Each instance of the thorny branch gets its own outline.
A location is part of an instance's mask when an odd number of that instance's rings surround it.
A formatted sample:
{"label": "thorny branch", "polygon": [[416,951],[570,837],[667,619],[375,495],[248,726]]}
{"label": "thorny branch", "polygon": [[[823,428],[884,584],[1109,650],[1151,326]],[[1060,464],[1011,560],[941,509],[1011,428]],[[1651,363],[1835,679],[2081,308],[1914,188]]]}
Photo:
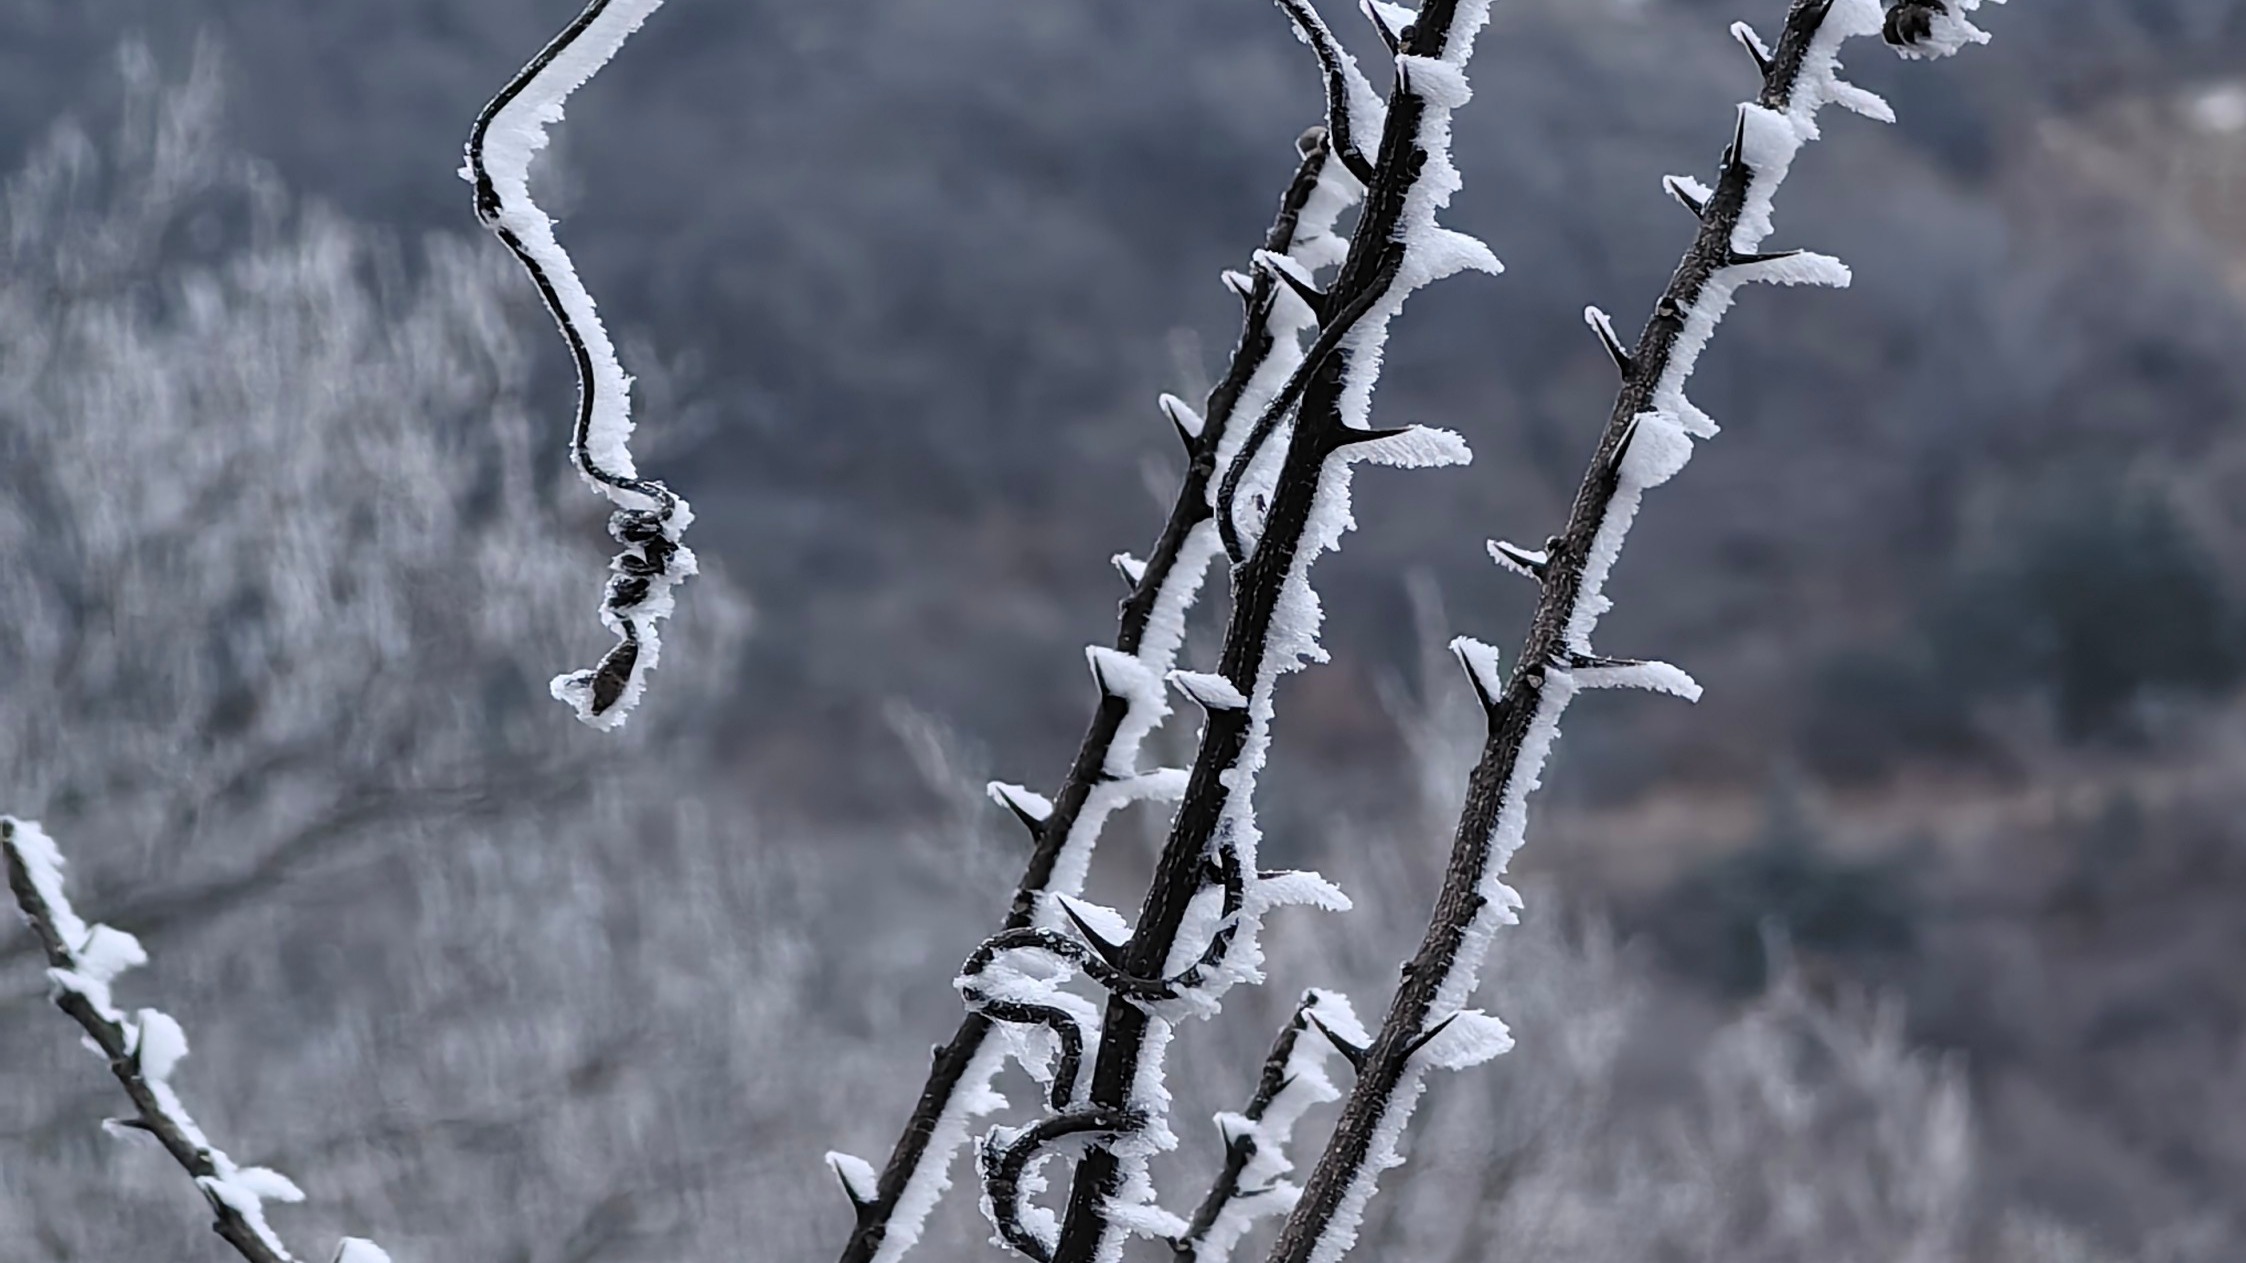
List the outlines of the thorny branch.
{"label": "thorny branch", "polygon": [[[1171,1021],[1211,1010],[1230,983],[1259,976],[1255,929],[1262,913],[1287,901],[1346,906],[1329,886],[1256,877],[1243,897],[1209,910],[1204,898],[1227,867],[1254,874],[1253,782],[1268,747],[1271,696],[1278,677],[1322,655],[1308,568],[1345,530],[1350,464],[1366,458],[1409,467],[1461,463],[1467,455],[1455,437],[1422,430],[1374,431],[1365,422],[1387,324],[1413,289],[1463,268],[1498,269],[1486,248],[1433,222],[1457,184],[1447,156],[1449,112],[1466,99],[1462,65],[1488,8],[1477,0],[1429,0],[1402,36],[1394,85],[1382,115],[1381,145],[1349,248],[1330,289],[1304,292],[1307,280],[1276,260],[1258,262],[1281,273],[1321,323],[1313,349],[1258,421],[1227,468],[1217,510],[1233,569],[1234,600],[1216,673],[1174,679],[1207,713],[1201,744],[1133,932],[1114,951],[1116,971],[1133,978],[1159,977],[1182,947],[1202,959],[1223,938],[1203,987],[1153,1002],[1126,989],[1110,992],[1085,1109],[1137,1111],[1148,1121],[1128,1136],[1092,1141],[1076,1172],[1052,1259],[1080,1263],[1111,1257],[1123,1232],[1176,1236],[1190,1227],[1152,1206],[1146,1161],[1171,1143],[1158,1079]],[[1329,109],[1356,112],[1359,98],[1328,55]],[[1289,4],[1311,44],[1322,47],[1308,3]],[[1256,486],[1252,519],[1243,523],[1235,493]],[[1283,430],[1286,443],[1274,463],[1260,459]]]}
{"label": "thorny branch", "polygon": [[[1740,286],[1750,282],[1846,285],[1849,272],[1835,260],[1801,252],[1763,253],[1772,198],[1801,145],[1815,138],[1817,110],[1832,102],[1883,121],[1893,118],[1884,101],[1838,79],[1837,47],[1848,37],[1882,33],[1879,0],[1794,0],[1775,50],[1742,23],[1732,28],[1763,77],[1758,98],[1742,106],[1713,190],[1688,177],[1669,177],[1664,185],[1701,223],[1697,234],[1632,350],[1623,347],[1603,313],[1591,308],[1585,315],[1622,372],[1622,387],[1562,532],[1539,551],[1493,543],[1493,558],[1539,583],[1542,592],[1522,654],[1509,680],[1500,682],[1494,649],[1466,639],[1453,643],[1486,710],[1489,737],[1471,776],[1450,859],[1426,938],[1408,964],[1389,1013],[1361,1059],[1357,1084],[1270,1257],[1271,1263],[1335,1263],[1355,1241],[1358,1221],[1380,1171],[1400,1161],[1396,1145],[1432,1067],[1471,1064],[1465,1054],[1501,1051],[1506,1041],[1495,1021],[1464,1009],[1492,935],[1515,917],[1519,897],[1501,881],[1506,863],[1523,840],[1526,806],[1570,698],[1586,687],[1641,687],[1696,697],[1698,687],[1674,667],[1599,657],[1590,649],[1591,630],[1609,603],[1601,591],[1644,491],[1677,473],[1691,454],[1691,437],[1712,438],[1716,426],[1686,399],[1683,390],[1700,353]],[[1444,1029],[1469,1019],[1486,1025],[1479,1048],[1436,1049]],[[1906,54],[1928,53],[1925,31],[1889,20],[1887,35]],[[1958,24],[1978,0],[1933,5]]]}
{"label": "thorny branch", "polygon": [[593,727],[612,730],[634,709],[661,651],[657,623],[673,612],[673,587],[696,572],[695,555],[680,542],[694,515],[687,503],[659,481],[639,477],[627,445],[631,432],[630,385],[594,304],[553,232],[553,224],[528,195],[530,161],[547,142],[545,128],[562,118],[565,100],[599,70],[662,0],[591,0],[577,17],[512,79],[477,117],[467,143],[461,175],[473,184],[475,213],[523,265],[564,337],[578,377],[579,399],[569,449],[581,477],[615,505],[607,530],[623,548],[612,561],[601,607],[601,620],[619,639],[596,667],[555,678],[550,691]]}
{"label": "thorny branch", "polygon": [[[283,1175],[262,1167],[241,1167],[210,1143],[169,1086],[169,1077],[188,1047],[175,1019],[150,1008],[129,1016],[112,1005],[109,986],[121,972],[146,963],[146,955],[134,937],[105,925],[86,925],[63,894],[63,856],[37,824],[0,816],[0,853],[13,897],[47,960],[52,1000],[79,1025],[134,1105],[135,1117],[103,1123],[114,1135],[130,1129],[151,1136],[191,1178],[213,1211],[215,1232],[249,1263],[297,1263],[264,1218],[264,1201],[302,1201],[303,1193]],[[335,1253],[335,1263],[388,1263],[387,1255],[367,1241],[346,1238]]]}
{"label": "thorny branch", "polygon": [[[1162,406],[1186,447],[1188,467],[1153,550],[1143,562],[1124,554],[1116,561],[1131,589],[1121,604],[1114,648],[1090,654],[1101,698],[1062,784],[1050,801],[1013,786],[993,786],[993,793],[1027,826],[1034,846],[999,937],[1034,933],[1063,896],[1079,888],[1106,816],[1133,799],[1176,791],[1136,768],[1137,743],[1162,717],[1159,682],[1174,662],[1186,615],[1214,558],[1211,483],[1241,405],[1260,410],[1274,374],[1286,374],[1295,350],[1286,290],[1271,269],[1259,268],[1255,275],[1227,274],[1245,304],[1242,333],[1228,367],[1198,416],[1181,401],[1165,396]],[[857,1214],[841,1263],[893,1262],[917,1242],[924,1219],[949,1179],[946,1168],[967,1135],[968,1120],[990,1104],[989,1082],[1004,1058],[993,1043],[995,1021],[1034,1023],[1054,1031],[1062,1064],[1053,1086],[1056,1109],[1065,1103],[1086,1043],[1073,1016],[1050,1005],[984,1000],[971,1006],[952,1038],[934,1049],[931,1071],[903,1132],[878,1176],[844,1177]],[[1312,128],[1298,142],[1300,161],[1264,240],[1264,254],[1316,254],[1347,189],[1328,168],[1333,159],[1328,130]],[[856,1171],[855,1159],[830,1154],[839,1172]]]}

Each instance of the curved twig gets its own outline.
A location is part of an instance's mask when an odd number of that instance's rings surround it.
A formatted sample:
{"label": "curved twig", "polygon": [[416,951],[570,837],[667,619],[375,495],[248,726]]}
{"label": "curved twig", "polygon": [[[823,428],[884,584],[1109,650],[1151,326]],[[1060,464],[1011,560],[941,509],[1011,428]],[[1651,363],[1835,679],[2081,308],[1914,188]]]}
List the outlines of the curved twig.
{"label": "curved twig", "polygon": [[1374,168],[1360,148],[1359,138],[1368,132],[1379,133],[1382,111],[1381,102],[1351,56],[1322,19],[1311,0],[1275,0],[1294,24],[1300,37],[1314,51],[1323,72],[1328,122],[1336,156],[1359,183],[1370,183]]}
{"label": "curved twig", "polygon": [[680,541],[694,514],[686,502],[660,482],[639,476],[627,445],[631,434],[630,385],[594,303],[554,235],[552,222],[529,196],[530,161],[547,142],[546,127],[562,118],[565,100],[603,66],[662,0],[593,0],[528,63],[477,116],[467,143],[462,177],[472,182],[477,218],[496,234],[526,270],[564,337],[578,378],[579,400],[571,434],[570,455],[582,478],[617,506],[607,529],[624,548],[612,561],[600,615],[619,641],[594,668],[557,677],[550,689],[588,724],[605,729],[619,726],[635,706],[661,652],[657,623],[672,612],[674,586],[696,572],[695,557]]}
{"label": "curved twig", "polygon": [[1032,1164],[1061,1140],[1097,1135],[1115,1137],[1133,1130],[1142,1121],[1127,1110],[1093,1109],[1046,1118],[1016,1133],[996,1128],[984,1140],[980,1156],[985,1211],[1003,1242],[1038,1263],[1051,1263],[1054,1246],[1023,1221],[1024,1179]]}

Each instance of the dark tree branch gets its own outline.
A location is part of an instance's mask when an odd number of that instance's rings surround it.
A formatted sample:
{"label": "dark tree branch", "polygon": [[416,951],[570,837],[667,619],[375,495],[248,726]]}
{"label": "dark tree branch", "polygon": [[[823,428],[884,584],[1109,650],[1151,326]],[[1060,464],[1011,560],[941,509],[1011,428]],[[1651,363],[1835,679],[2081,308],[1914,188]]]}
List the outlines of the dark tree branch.
{"label": "dark tree branch", "polygon": [[1538,579],[1541,597],[1519,662],[1508,681],[1499,679],[1495,650],[1465,639],[1454,644],[1488,713],[1488,737],[1469,784],[1448,865],[1428,930],[1371,1045],[1337,1127],[1270,1255],[1271,1263],[1330,1263],[1348,1250],[1379,1171],[1396,1159],[1395,1143],[1433,1067],[1464,1067],[1503,1050],[1507,1041],[1495,1021],[1465,1009],[1490,938],[1514,918],[1519,899],[1502,881],[1504,866],[1523,840],[1526,806],[1569,700],[1583,688],[1631,686],[1697,696],[1697,687],[1673,667],[1598,656],[1590,646],[1591,631],[1608,604],[1602,590],[1643,492],[1674,475],[1689,457],[1692,437],[1712,437],[1715,427],[1683,395],[1702,348],[1742,284],[1756,282],[1846,284],[1847,270],[1823,256],[1763,254],[1772,197],[1800,146],[1816,136],[1814,115],[1825,104],[1838,103],[1876,118],[1891,118],[1883,101],[1838,79],[1837,49],[1844,39],[1880,31],[1878,0],[1794,0],[1776,49],[1767,49],[1749,31],[1738,34],[1764,72],[1758,99],[1742,107],[1713,190],[1682,176],[1664,181],[1668,191],[1700,218],[1699,231],[1631,352],[1624,352],[1602,315],[1591,316],[1623,374],[1622,386],[1563,530],[1538,554],[1509,545],[1492,546],[1500,563]]}
{"label": "dark tree branch", "polygon": [[[1002,934],[1034,930],[1055,893],[1068,894],[1082,881],[1080,875],[1107,814],[1131,798],[1138,737],[1125,730],[1152,726],[1141,713],[1148,703],[1108,677],[1101,664],[1159,679],[1174,659],[1183,617],[1211,560],[1211,483],[1240,405],[1268,391],[1267,379],[1289,350],[1275,331],[1283,291],[1268,269],[1260,269],[1244,287],[1243,329],[1224,376],[1211,391],[1201,416],[1167,395],[1162,406],[1188,448],[1189,466],[1153,550],[1142,564],[1120,609],[1114,649],[1092,656],[1103,694],[1061,786],[1040,815],[1021,794],[1001,786],[1001,800],[1032,831],[1034,850],[1011,901]],[[969,1104],[984,1093],[1001,1060],[992,1050],[993,1021],[1004,1015],[973,1005],[949,1041],[938,1045],[922,1093],[866,1200],[859,1205],[841,1263],[896,1260],[915,1242],[955,1148],[966,1139]],[[1262,245],[1267,252],[1288,252],[1329,229],[1322,212],[1306,222],[1306,209],[1330,182],[1331,141],[1325,128],[1312,128],[1297,141],[1300,160]],[[1051,1010],[1033,1016],[1064,1041]],[[1064,1076],[1056,1073],[1053,1100],[1060,1102]],[[900,1205],[910,1205],[915,1212],[900,1219]]]}
{"label": "dark tree branch", "polygon": [[[213,1229],[248,1263],[295,1263],[295,1259],[264,1219],[264,1201],[301,1201],[302,1193],[283,1176],[263,1168],[243,1168],[211,1144],[169,1086],[169,1076],[188,1048],[175,1020],[148,1008],[129,1016],[112,1005],[109,984],[123,971],[145,963],[146,957],[135,938],[105,925],[87,925],[74,911],[63,893],[62,856],[36,824],[0,817],[0,851],[12,895],[48,963],[52,1000],[83,1029],[132,1103],[136,1116],[104,1124],[112,1130],[131,1129],[152,1137],[190,1177],[214,1213]],[[387,1256],[367,1242],[347,1238],[337,1250],[338,1263],[387,1263]]]}
{"label": "dark tree branch", "polygon": [[[1211,858],[1253,869],[1252,790],[1268,739],[1271,693],[1278,677],[1318,652],[1314,630],[1293,621],[1315,607],[1307,568],[1340,534],[1324,515],[1346,495],[1351,460],[1382,457],[1406,465],[1463,461],[1463,446],[1420,431],[1366,443],[1365,412],[1389,319],[1416,287],[1465,267],[1497,270],[1485,247],[1433,223],[1457,181],[1447,157],[1448,112],[1465,98],[1463,62],[1487,9],[1473,0],[1431,0],[1416,16],[1388,102],[1380,152],[1348,250],[1326,298],[1333,314],[1285,392],[1266,410],[1226,474],[1218,516],[1234,558],[1233,605],[1217,672],[1248,705],[1209,711],[1194,765],[1124,955],[1124,971],[1141,978],[1157,976],[1176,949],[1194,903],[1207,887]],[[1058,1263],[1088,1263],[1108,1255],[1122,1226],[1116,1199],[1163,1137],[1141,1137],[1126,1162],[1112,1142],[1094,1141],[1077,1168],[1055,1258]],[[1120,991],[1109,998],[1089,1094],[1094,1107],[1133,1110],[1161,1123],[1161,1102],[1139,1095],[1154,1022],[1176,1018]],[[1292,422],[1252,548],[1238,543],[1227,501],[1247,484],[1258,443],[1276,433],[1291,403]],[[1254,919],[1283,898],[1255,887],[1243,916],[1221,922],[1227,952],[1254,939]],[[1240,971],[1219,967],[1183,1012],[1206,1012]],[[1298,612],[1280,621],[1281,606]]]}

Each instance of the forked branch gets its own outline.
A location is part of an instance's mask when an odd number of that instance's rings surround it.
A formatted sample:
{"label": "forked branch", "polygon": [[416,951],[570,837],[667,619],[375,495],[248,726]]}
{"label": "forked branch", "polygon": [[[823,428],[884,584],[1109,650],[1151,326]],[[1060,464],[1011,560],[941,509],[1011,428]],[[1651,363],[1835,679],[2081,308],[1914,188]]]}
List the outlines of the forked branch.
{"label": "forked branch", "polygon": [[[0,817],[0,856],[14,900],[47,958],[51,999],[82,1028],[134,1105],[133,1117],[105,1120],[104,1129],[120,1137],[134,1131],[153,1138],[189,1176],[212,1210],[214,1230],[248,1263],[297,1263],[265,1218],[266,1201],[301,1202],[304,1194],[285,1176],[264,1167],[241,1167],[208,1140],[170,1086],[170,1077],[189,1048],[177,1021],[157,1009],[143,1009],[129,1015],[114,1006],[110,986],[123,972],[146,963],[145,951],[133,936],[103,924],[88,925],[74,910],[64,891],[64,860],[58,848],[36,823]],[[371,1242],[349,1237],[339,1244],[332,1263],[388,1263],[388,1256]]]}

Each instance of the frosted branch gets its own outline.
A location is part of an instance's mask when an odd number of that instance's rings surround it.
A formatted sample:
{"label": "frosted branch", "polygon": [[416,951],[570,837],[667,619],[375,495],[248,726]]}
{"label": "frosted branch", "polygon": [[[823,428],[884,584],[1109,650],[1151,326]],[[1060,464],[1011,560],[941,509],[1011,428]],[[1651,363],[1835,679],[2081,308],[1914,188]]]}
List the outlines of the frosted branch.
{"label": "frosted branch", "polygon": [[1170,1242],[1174,1254],[1190,1263],[1223,1263],[1257,1220],[1292,1209],[1300,1190],[1283,1178],[1293,1167],[1284,1150],[1297,1120],[1312,1106],[1340,1099],[1341,1093],[1326,1072],[1326,1061],[1336,1053],[1355,1065],[1353,1050],[1360,1050],[1368,1038],[1345,997],[1336,992],[1308,990],[1270,1049],[1252,1097],[1240,1113],[1219,1113],[1214,1120],[1225,1145],[1225,1166],[1191,1218],[1185,1232]]}
{"label": "frosted branch", "polygon": [[1621,390],[1562,532],[1537,551],[1494,543],[1491,556],[1501,565],[1540,582],[1539,605],[1511,679],[1500,680],[1496,651],[1468,638],[1453,645],[1487,713],[1489,734],[1469,784],[1444,881],[1428,931],[1380,1028],[1361,1057],[1360,1073],[1337,1125],[1270,1255],[1271,1263],[1336,1263],[1353,1245],[1380,1173],[1401,1163],[1400,1140],[1432,1069],[1461,1069],[1502,1053],[1512,1042],[1502,1023],[1467,1006],[1495,932],[1516,920],[1521,899],[1503,880],[1508,862],[1525,840],[1526,810],[1569,704],[1582,689],[1634,686],[1696,699],[1698,684],[1668,664],[1603,657],[1590,640],[1608,601],[1602,592],[1645,491],[1676,475],[1690,458],[1694,439],[1713,438],[1717,426],[1684,395],[1691,372],[1739,287],[1752,282],[1846,285],[1849,272],[1834,259],[1800,252],[1765,252],[1774,196],[1800,148],[1818,135],[1816,116],[1832,103],[1880,120],[1892,118],[1885,101],[1840,79],[1837,52],[1847,38],[1882,32],[1880,0],[1795,0],[1775,48],[1741,25],[1733,32],[1763,75],[1758,99],[1741,106],[1713,189],[1693,177],[1668,176],[1663,187],[1699,219],[1699,232],[1632,349],[1626,349],[1602,312],[1585,312],[1623,376]]}
{"label": "frosted branch", "polygon": [[[110,985],[123,973],[148,961],[134,936],[102,924],[88,925],[73,909],[64,890],[65,858],[37,823],[0,816],[0,858],[4,858],[9,889],[47,959],[51,999],[85,1031],[89,1048],[102,1057],[136,1109],[133,1118],[105,1120],[104,1129],[117,1136],[133,1130],[153,1138],[189,1176],[214,1213],[213,1229],[249,1263],[296,1263],[265,1217],[265,1202],[301,1202],[304,1194],[284,1175],[264,1167],[242,1167],[213,1145],[183,1106],[169,1081],[189,1048],[180,1024],[160,1010],[142,1009],[129,1015],[115,1006]],[[387,1255],[368,1241],[345,1239],[333,1257],[342,1263],[388,1263]]]}
{"label": "frosted branch", "polygon": [[[1463,463],[1470,457],[1458,436],[1417,427],[1379,429],[1370,423],[1371,400],[1391,322],[1416,289],[1462,270],[1499,270],[1486,246],[1437,222],[1460,181],[1450,159],[1450,116],[1469,96],[1463,68],[1488,11],[1482,0],[1436,0],[1413,14],[1399,51],[1377,159],[1365,184],[1364,205],[1331,284],[1315,290],[1307,277],[1268,260],[1258,276],[1280,277],[1290,303],[1320,321],[1316,340],[1237,441],[1221,450],[1215,517],[1233,565],[1233,607],[1215,672],[1179,681],[1206,709],[1202,741],[1132,932],[1112,966],[1122,977],[1168,984],[1158,997],[1111,985],[1088,1093],[1091,1107],[1129,1111],[1145,1121],[1125,1134],[1093,1139],[1077,1169],[1053,1257],[1061,1263],[1109,1263],[1129,1235],[1157,1235],[1168,1218],[1155,1207],[1148,1162],[1177,1142],[1169,1127],[1162,1058],[1177,1020],[1213,1013],[1231,986],[1261,980],[1260,928],[1266,912],[1283,905],[1347,906],[1340,893],[1314,875],[1258,872],[1254,790],[1269,749],[1275,690],[1280,677],[1323,659],[1321,606],[1309,578],[1312,565],[1351,529],[1350,490],[1355,464],[1420,468]],[[1112,982],[1086,962],[1094,981]]]}
{"label": "frosted branch", "polygon": [[600,610],[601,620],[619,639],[594,668],[556,677],[550,690],[588,724],[605,730],[620,726],[636,706],[661,652],[657,624],[673,612],[675,586],[696,572],[695,556],[680,540],[694,516],[687,502],[659,482],[639,476],[630,453],[630,383],[593,301],[553,232],[553,223],[529,196],[529,165],[548,142],[547,127],[562,120],[566,100],[598,71],[663,0],[591,0],[582,12],[501,90],[475,120],[460,174],[473,185],[476,215],[504,243],[528,272],[566,341],[578,376],[579,400],[570,443],[571,458],[581,477],[615,506],[607,529],[623,549],[612,560]]}
{"label": "frosted branch", "polygon": [[[1062,784],[1050,799],[1009,785],[993,788],[1003,804],[1031,831],[1035,846],[1000,935],[1037,931],[1089,948],[1097,934],[1067,940],[1083,914],[1069,899],[1081,890],[1106,819],[1130,802],[1175,800],[1184,785],[1178,773],[1139,769],[1141,741],[1171,712],[1163,683],[1175,665],[1187,618],[1219,548],[1212,507],[1215,472],[1243,442],[1244,419],[1259,417],[1301,361],[1300,333],[1312,320],[1300,298],[1267,266],[1224,278],[1244,301],[1243,330],[1226,372],[1199,411],[1174,396],[1162,395],[1159,406],[1187,449],[1188,468],[1161,534],[1145,560],[1126,555],[1116,566],[1132,589],[1123,603],[1114,646],[1093,646],[1087,656],[1101,700]],[[952,1039],[938,1046],[924,1089],[868,1198],[853,1197],[854,1228],[841,1256],[843,1263],[896,1263],[919,1241],[928,1215],[949,1185],[948,1167],[978,1118],[1005,1104],[990,1084],[1010,1055],[1027,1055],[1048,1081],[1048,1102],[1061,1109],[1076,1086],[1068,1061],[1070,1045],[1089,1050],[1098,1015],[1077,1012],[1057,981],[1020,976],[1021,939],[959,979],[969,1010]],[[1361,186],[1334,161],[1328,130],[1313,127],[1297,141],[1299,163],[1263,243],[1263,251],[1306,270],[1331,264],[1342,249],[1334,223],[1361,196]],[[1042,955],[1070,970],[1079,966],[1065,948]],[[1014,972],[994,983],[993,967]]]}

